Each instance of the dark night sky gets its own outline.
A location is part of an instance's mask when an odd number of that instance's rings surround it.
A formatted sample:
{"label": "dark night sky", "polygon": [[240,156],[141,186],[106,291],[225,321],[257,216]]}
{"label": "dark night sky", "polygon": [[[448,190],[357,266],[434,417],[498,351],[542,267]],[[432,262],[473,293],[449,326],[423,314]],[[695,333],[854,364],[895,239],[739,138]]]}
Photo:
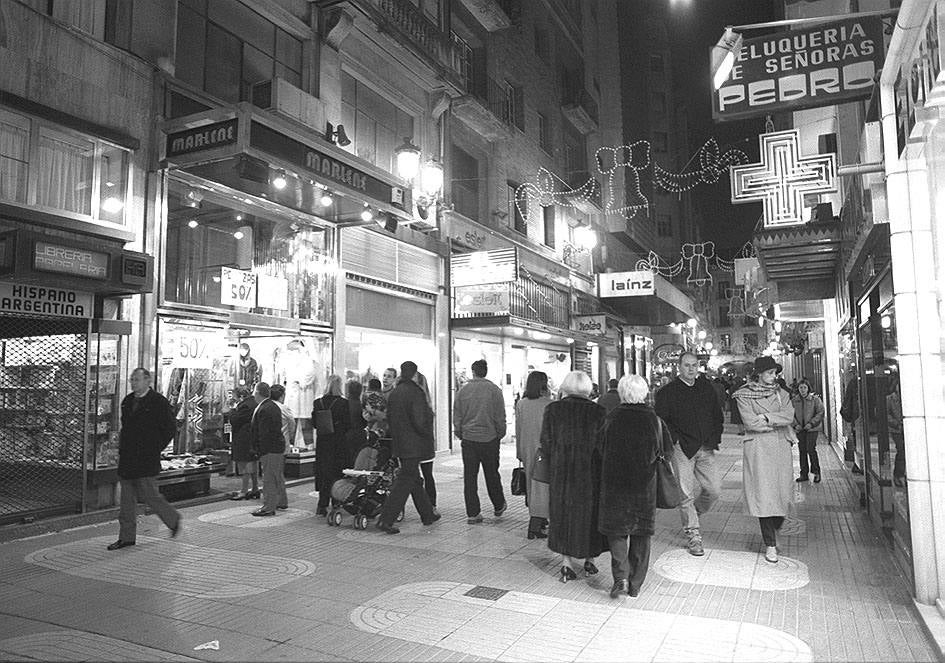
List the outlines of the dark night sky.
{"label": "dark night sky", "polygon": [[[690,157],[707,139],[715,137],[723,151],[729,146],[739,147],[754,160],[758,157],[757,136],[764,131],[764,118],[743,121],[714,123],[711,111],[711,88],[709,68],[709,48],[718,41],[726,26],[777,20],[773,0],[643,0],[659,9],[661,5],[667,11],[669,32],[675,39],[673,70],[676,78],[676,98],[687,105],[690,128]],[[761,203],[731,205],[728,178],[725,174],[716,185],[701,185],[692,191],[694,206],[701,211],[704,221],[703,241],[714,241],[720,254],[727,258],[751,237],[754,226],[761,214]],[[761,35],[761,31],[744,32],[746,37]]]}

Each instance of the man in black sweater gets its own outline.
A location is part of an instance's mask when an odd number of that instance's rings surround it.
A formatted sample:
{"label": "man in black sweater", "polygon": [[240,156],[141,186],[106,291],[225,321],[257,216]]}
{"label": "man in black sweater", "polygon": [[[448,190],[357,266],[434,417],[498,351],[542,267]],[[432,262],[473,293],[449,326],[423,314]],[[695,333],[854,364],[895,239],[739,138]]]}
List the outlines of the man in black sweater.
{"label": "man in black sweater", "polygon": [[683,527],[688,539],[687,548],[690,554],[700,556],[705,554],[700,529],[699,515],[708,511],[721,493],[721,477],[716,467],[715,456],[720,444],[723,427],[723,415],[714,389],[707,379],[699,374],[699,364],[697,356],[689,351],[679,357],[678,377],[656,392],[655,405],[656,413],[663,419],[669,428],[675,444],[672,461],[685,497],[679,507]]}

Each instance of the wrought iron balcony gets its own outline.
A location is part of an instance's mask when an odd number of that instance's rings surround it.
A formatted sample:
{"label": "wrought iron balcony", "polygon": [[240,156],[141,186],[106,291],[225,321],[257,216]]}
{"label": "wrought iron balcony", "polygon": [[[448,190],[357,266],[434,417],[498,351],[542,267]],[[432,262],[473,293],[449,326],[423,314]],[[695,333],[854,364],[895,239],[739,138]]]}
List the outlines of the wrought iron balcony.
{"label": "wrought iron balcony", "polygon": [[467,94],[454,99],[452,106],[453,114],[488,140],[494,141],[509,137],[516,118],[515,98],[508,87],[487,76],[477,76],[473,74],[468,79]]}

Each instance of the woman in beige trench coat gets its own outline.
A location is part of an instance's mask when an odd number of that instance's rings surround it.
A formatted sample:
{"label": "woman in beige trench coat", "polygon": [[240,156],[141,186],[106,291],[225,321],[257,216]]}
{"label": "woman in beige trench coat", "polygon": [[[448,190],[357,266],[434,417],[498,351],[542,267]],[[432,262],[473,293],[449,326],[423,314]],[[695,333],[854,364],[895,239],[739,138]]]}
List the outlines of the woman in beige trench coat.
{"label": "woman in beige trench coat", "polygon": [[796,439],[792,426],[794,419],[794,409],[790,395],[779,387],[776,378],[783,368],[769,356],[763,356],[754,361],[753,378],[733,395],[747,431],[743,443],[743,490],[748,512],[759,519],[765,547],[765,559],[775,564],[778,560],[776,537],[793,497],[793,461],[791,448]]}
{"label": "woman in beige trench coat", "polygon": [[516,446],[517,458],[524,464],[527,483],[526,501],[530,517],[527,533],[527,539],[547,539],[547,534],[544,530],[548,524],[549,496],[549,484],[533,480],[535,460],[540,443],[540,435],[545,407],[551,402],[546,372],[532,371],[527,378],[524,393],[515,406],[516,424]]}

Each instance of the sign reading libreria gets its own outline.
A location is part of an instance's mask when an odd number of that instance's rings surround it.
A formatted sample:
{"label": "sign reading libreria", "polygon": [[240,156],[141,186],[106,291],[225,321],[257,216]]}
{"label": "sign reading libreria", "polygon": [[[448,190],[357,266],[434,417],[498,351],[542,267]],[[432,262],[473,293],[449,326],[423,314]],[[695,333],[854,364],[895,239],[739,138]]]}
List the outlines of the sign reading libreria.
{"label": "sign reading libreria", "polygon": [[765,115],[777,112],[832,105],[870,97],[875,76],[884,63],[883,23],[879,16],[856,19],[848,19],[744,40],[728,79],[713,96],[713,116],[718,121]]}

